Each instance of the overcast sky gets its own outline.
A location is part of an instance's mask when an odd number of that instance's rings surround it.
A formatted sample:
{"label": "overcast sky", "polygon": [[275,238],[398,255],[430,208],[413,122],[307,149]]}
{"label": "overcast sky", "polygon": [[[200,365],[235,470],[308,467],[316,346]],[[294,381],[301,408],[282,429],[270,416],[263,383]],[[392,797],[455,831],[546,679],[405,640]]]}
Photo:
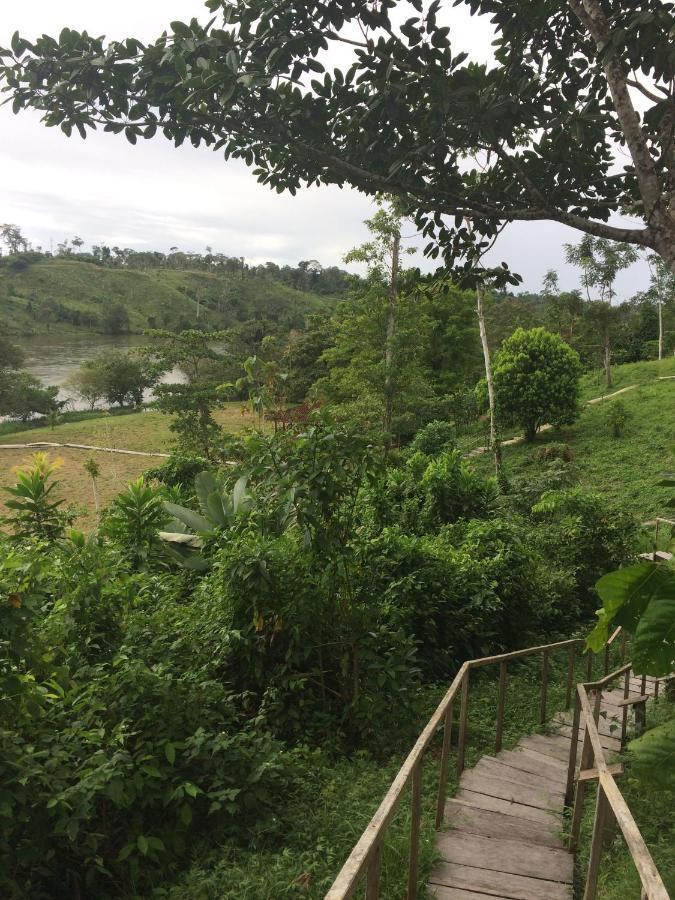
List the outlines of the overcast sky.
{"label": "overcast sky", "polygon": [[[258,184],[241,161],[224,161],[221,155],[205,148],[175,147],[160,137],[131,146],[123,137],[91,132],[85,141],[42,126],[37,115],[26,111],[15,117],[8,106],[0,107],[0,222],[18,223],[29,240],[46,248],[76,234],[91,243],[166,250],[174,244],[185,250],[203,251],[207,244],[228,255],[245,256],[249,262],[273,261],[293,264],[312,257],[325,265],[340,264],[344,253],[367,238],[363,220],[373,213],[372,201],[356,191],[329,187],[307,189],[294,196],[278,194]],[[206,18],[202,0],[115,0],[114,4],[81,0],[2,0],[0,7],[0,45],[7,46],[15,29],[30,39],[42,33],[56,34],[65,26],[117,38],[131,36],[151,41],[174,19]],[[547,269],[559,269],[562,289],[578,287],[578,274],[564,263],[562,243],[579,240],[580,234],[555,223],[515,223],[505,230],[493,254],[493,262],[504,260],[524,278],[523,289],[537,290]],[[491,34],[487,25],[458,9],[451,12],[455,49],[464,49],[480,60],[489,58]],[[622,300],[647,286],[646,264],[640,262],[621,276],[616,285]],[[413,260],[425,270],[436,268],[419,253]]]}

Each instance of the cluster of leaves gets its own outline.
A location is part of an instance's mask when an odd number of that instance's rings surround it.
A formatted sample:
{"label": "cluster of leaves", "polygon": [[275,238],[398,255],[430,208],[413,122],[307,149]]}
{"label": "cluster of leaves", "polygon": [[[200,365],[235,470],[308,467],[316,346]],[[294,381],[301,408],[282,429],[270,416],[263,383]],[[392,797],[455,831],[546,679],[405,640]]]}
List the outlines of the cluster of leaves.
{"label": "cluster of leaves", "polygon": [[495,503],[495,484],[476,475],[451,445],[451,432],[439,423],[427,428],[407,454],[385,454],[356,430],[336,425],[323,417],[301,432],[254,433],[241,444],[236,465],[203,472],[187,487],[190,459],[172,460],[163,474],[168,484],[133,483],[103,512],[99,529],[89,537],[72,531],[51,507],[53,482],[43,465],[43,491],[31,499],[31,517],[16,507],[0,556],[0,736],[0,816],[2,889],[11,896],[69,893],[92,896],[147,892],[184,863],[200,836],[241,843],[273,841],[283,827],[283,798],[303,770],[303,745],[321,745],[330,756],[361,751],[382,759],[412,737],[413,710],[423,684],[450,675],[464,658],[515,647],[546,634],[566,632],[578,622],[577,590],[590,575],[581,565],[590,533],[611,564],[620,562],[627,537],[596,500],[586,505],[577,498],[575,529],[552,515],[546,531],[553,550],[546,556],[534,521]]}

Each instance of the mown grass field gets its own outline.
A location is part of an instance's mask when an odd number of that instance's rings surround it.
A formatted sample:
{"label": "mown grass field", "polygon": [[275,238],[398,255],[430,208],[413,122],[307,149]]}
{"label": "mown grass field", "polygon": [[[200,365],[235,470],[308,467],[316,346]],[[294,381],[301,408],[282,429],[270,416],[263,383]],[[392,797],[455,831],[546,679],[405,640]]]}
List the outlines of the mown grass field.
{"label": "mown grass field", "polygon": [[[119,416],[104,415],[100,417],[79,422],[59,424],[52,428],[28,429],[0,435],[0,444],[26,444],[38,442],[73,443],[120,449],[165,453],[171,449],[173,437],[169,429],[170,418],[158,412],[147,411]],[[102,505],[109,503],[127,484],[149,468],[161,464],[162,458],[128,456],[121,454],[88,451],[66,448],[55,448],[49,451],[51,459],[63,461],[58,473],[60,498],[82,510],[77,520],[78,526],[85,527],[94,523],[94,503],[91,481],[84,468],[85,462],[92,454],[101,468],[101,474],[97,481],[99,494]],[[34,450],[0,450],[0,489],[16,482],[15,468],[27,464]],[[253,426],[256,420],[238,403],[231,403],[216,413],[216,417],[226,431],[234,433]],[[0,512],[5,510],[0,493]]]}
{"label": "mown grass field", "polygon": [[[675,444],[675,376],[675,358],[659,362],[648,362],[615,367],[612,392],[636,383],[637,388],[594,404],[583,403],[579,419],[570,427],[542,432],[532,444],[507,445],[502,448],[507,477],[535,477],[541,473],[544,465],[538,457],[539,448],[552,443],[566,443],[574,456],[571,465],[580,485],[600,493],[644,519],[657,515],[668,515],[669,490],[658,485],[660,473],[673,467],[674,461],[670,452]],[[610,405],[620,399],[629,415],[625,431],[622,437],[613,437],[608,415]],[[581,398],[585,401],[603,395],[601,374],[591,373],[582,380]],[[474,457],[476,468],[491,472],[492,460],[490,454]]]}

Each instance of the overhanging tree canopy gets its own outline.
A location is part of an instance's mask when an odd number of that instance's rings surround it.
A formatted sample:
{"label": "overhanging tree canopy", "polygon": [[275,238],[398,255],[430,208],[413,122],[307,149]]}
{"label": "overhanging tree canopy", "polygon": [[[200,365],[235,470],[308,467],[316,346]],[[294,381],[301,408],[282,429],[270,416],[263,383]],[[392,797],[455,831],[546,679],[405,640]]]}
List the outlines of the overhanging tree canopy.
{"label": "overhanging tree canopy", "polygon": [[[16,34],[4,54],[0,77],[16,112],[29,106],[43,111],[46,124],[83,135],[94,126],[125,135],[132,143],[160,132],[176,143],[205,144],[246,161],[260,181],[280,191],[315,183],[349,184],[365,192],[397,195],[429,240],[426,251],[433,258],[441,252],[449,266],[463,256],[468,271],[505,221],[555,220],[593,235],[653,248],[675,272],[675,151],[673,137],[675,126],[675,6],[659,0],[562,0],[539,4],[524,0],[460,0],[475,14],[490,15],[497,36],[495,65],[479,65],[454,49],[441,0],[380,0],[376,4],[355,0],[207,0],[214,17],[207,24],[172,22],[170,31],[146,47],[134,38],[112,43],[64,28],[58,39],[44,36],[31,43]],[[339,46],[353,54],[350,63],[326,71],[327,51]],[[609,224],[611,214],[626,211],[642,220],[635,228]],[[624,169],[615,164],[618,146],[629,159]],[[646,109],[638,116],[636,97]]]}

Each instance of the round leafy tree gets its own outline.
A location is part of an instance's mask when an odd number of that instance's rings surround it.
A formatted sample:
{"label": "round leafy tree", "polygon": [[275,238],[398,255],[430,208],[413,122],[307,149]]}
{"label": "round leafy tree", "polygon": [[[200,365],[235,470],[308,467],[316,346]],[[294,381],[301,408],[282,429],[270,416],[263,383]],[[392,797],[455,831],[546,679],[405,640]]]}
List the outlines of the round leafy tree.
{"label": "round leafy tree", "polygon": [[505,341],[494,359],[494,380],[498,408],[501,415],[521,424],[525,432],[526,440],[532,441],[538,429],[547,422],[557,426],[573,423],[578,414],[578,384],[581,368],[578,354],[556,334],[551,333],[541,327],[528,330],[519,328]]}

